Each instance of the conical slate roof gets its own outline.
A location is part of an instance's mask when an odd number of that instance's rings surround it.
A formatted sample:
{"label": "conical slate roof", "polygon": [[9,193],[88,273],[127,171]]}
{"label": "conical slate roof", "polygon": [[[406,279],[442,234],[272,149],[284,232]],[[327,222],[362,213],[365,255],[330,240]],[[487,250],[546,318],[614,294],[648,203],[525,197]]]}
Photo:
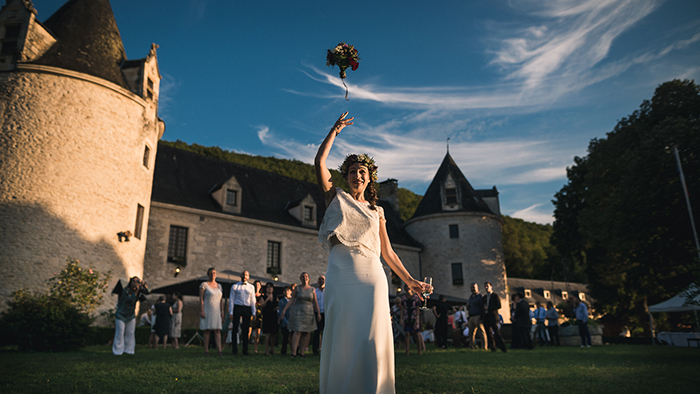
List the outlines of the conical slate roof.
{"label": "conical slate roof", "polygon": [[126,60],[126,54],[109,0],[70,0],[43,23],[56,38],[57,42],[42,56],[32,63],[57,67],[84,73],[95,76],[128,88],[120,68],[121,64]]}
{"label": "conical slate roof", "polygon": [[[480,212],[493,214],[478,192],[474,190],[452,158],[449,153],[447,153],[412,218],[445,212]],[[443,206],[441,188],[448,176],[450,174],[459,191],[458,195],[461,199],[460,203],[461,207],[457,210],[443,210]]]}

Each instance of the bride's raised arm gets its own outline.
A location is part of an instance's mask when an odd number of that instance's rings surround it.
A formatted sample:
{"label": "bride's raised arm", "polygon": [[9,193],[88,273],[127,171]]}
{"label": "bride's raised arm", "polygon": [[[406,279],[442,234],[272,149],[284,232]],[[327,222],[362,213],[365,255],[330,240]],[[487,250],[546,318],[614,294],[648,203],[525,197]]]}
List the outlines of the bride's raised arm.
{"label": "bride's raised arm", "polygon": [[324,195],[327,204],[329,204],[335,195],[335,188],[332,182],[331,174],[327,167],[326,162],[336,136],[338,135],[345,126],[353,124],[354,117],[346,119],[348,112],[344,112],[337,120],[320,146],[315,158],[315,169],[318,183]]}

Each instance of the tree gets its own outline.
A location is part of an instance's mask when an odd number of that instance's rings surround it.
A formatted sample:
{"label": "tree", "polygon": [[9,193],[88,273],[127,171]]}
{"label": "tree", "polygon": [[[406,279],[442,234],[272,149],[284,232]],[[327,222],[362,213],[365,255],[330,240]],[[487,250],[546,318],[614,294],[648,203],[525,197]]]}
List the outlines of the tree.
{"label": "tree", "polygon": [[676,294],[694,280],[694,267],[698,265],[688,214],[671,146],[677,146],[681,156],[692,204],[698,206],[700,189],[700,88],[693,81],[674,80],[658,86],[651,101],[644,101],[632,115],[619,121],[615,128],[603,139],[593,139],[589,145],[587,158],[575,158],[575,165],[567,170],[569,181],[555,197],[555,218],[553,242],[562,255],[573,265],[585,267],[590,293],[596,300],[597,311],[611,315],[634,327],[646,327],[647,306]]}
{"label": "tree", "polygon": [[0,328],[2,345],[16,345],[20,351],[65,351],[74,350],[83,347],[93,319],[90,315],[99,303],[107,289],[110,274],[102,275],[91,268],[83,270],[77,260],[69,260],[65,269],[47,281],[50,291],[33,294],[25,289],[16,290],[8,303],[9,309],[0,314]]}
{"label": "tree", "polygon": [[503,240],[504,260],[506,267],[506,271],[509,277],[536,279],[564,280],[566,279],[557,263],[560,259],[556,250],[550,243],[552,231],[552,225],[542,225],[503,215]]}

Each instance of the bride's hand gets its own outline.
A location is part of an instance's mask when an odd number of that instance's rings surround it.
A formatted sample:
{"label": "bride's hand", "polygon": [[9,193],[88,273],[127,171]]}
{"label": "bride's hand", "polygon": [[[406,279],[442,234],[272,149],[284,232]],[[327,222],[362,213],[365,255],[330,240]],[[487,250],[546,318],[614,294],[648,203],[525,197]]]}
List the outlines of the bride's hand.
{"label": "bride's hand", "polygon": [[336,135],[338,135],[344,127],[350,125],[354,124],[353,119],[354,121],[354,117],[351,117],[346,119],[344,118],[348,115],[347,111],[342,114],[341,115],[335,123],[331,130],[335,132]]}
{"label": "bride's hand", "polygon": [[411,289],[417,294],[422,301],[424,300],[423,293],[428,293],[432,295],[434,287],[429,284],[413,279],[408,284]]}

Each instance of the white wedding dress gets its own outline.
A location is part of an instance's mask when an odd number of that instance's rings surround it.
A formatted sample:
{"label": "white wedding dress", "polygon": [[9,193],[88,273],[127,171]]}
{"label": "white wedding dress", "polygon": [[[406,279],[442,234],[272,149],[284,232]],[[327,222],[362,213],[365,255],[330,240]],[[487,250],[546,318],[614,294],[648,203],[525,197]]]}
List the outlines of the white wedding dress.
{"label": "white wedding dress", "polygon": [[[326,286],[324,294],[325,326],[322,343],[320,373],[320,394],[351,393],[395,393],[394,351],[389,302],[387,278],[380,261],[379,220],[385,220],[382,208],[370,209],[368,204],[355,201],[349,194],[338,188],[335,197],[329,205],[318,235],[326,248],[331,248],[326,275]],[[336,235],[341,244],[331,247],[329,239]]]}

